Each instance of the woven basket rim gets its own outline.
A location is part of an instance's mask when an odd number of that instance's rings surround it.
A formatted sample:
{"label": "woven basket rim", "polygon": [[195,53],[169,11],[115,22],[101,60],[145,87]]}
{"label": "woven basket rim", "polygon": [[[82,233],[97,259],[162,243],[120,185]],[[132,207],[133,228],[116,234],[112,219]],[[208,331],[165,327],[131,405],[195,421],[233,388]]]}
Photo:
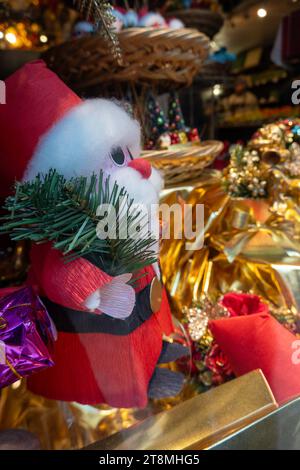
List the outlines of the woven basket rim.
{"label": "woven basket rim", "polygon": [[187,28],[195,28],[199,31],[201,31],[206,34],[211,38],[214,37],[221,28],[224,23],[225,19],[224,15],[219,12],[212,11],[208,9],[194,8],[187,9],[178,9],[171,12],[167,12],[166,15],[169,18],[175,17],[183,21],[183,22]]}
{"label": "woven basket rim", "polygon": [[[219,141],[203,141],[197,145],[189,146],[185,149],[173,151],[171,148],[169,151],[162,151],[142,152],[142,158],[148,158],[151,163],[156,169],[162,173],[166,187],[168,187],[173,184],[185,182],[199,177],[207,167],[211,165],[215,159],[224,148],[224,144]],[[192,152],[193,147],[198,148],[198,154]]]}
{"label": "woven basket rim", "polygon": [[223,142],[215,140],[207,140],[196,144],[190,143],[193,145],[182,145],[182,149],[178,146],[173,146],[177,148],[172,149],[172,145],[169,150],[164,150],[142,151],[142,157],[150,159],[153,162],[159,162],[167,164],[176,163],[175,167],[176,166],[180,166],[186,163],[190,163],[192,159],[195,162],[205,158],[209,157],[214,160],[222,151],[224,147]]}
{"label": "woven basket rim", "polygon": [[42,57],[48,64],[63,80],[79,89],[86,89],[90,87],[105,84],[131,82],[139,83],[148,86],[172,83],[182,85],[190,84],[196,74],[198,74],[209,52],[209,39],[205,34],[193,29],[186,28],[182,29],[158,28],[129,28],[121,31],[118,35],[124,59],[124,65],[118,64],[113,58],[103,38],[96,35],[71,40],[49,49]]}

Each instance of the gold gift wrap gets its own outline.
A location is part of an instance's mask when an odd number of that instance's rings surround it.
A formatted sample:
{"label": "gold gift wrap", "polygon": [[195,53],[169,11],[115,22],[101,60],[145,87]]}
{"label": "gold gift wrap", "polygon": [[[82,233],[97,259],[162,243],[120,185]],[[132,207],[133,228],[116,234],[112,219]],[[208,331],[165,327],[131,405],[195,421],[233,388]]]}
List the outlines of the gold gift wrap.
{"label": "gold gift wrap", "polygon": [[26,388],[26,380],[24,379],[0,391],[0,431],[8,429],[24,429],[33,433],[38,436],[42,449],[57,450],[78,449],[123,430],[138,423],[155,414],[172,408],[196,395],[195,389],[187,383],[180,394],[173,398],[150,400],[146,408],[138,409],[113,408],[106,405],[83,405],[78,403],[50,400],[32,393]]}
{"label": "gold gift wrap", "polygon": [[38,436],[42,449],[57,450],[77,449],[110,435],[139,421],[135,416],[133,409],[118,409],[103,405],[98,407],[71,402],[70,403],[46,399],[28,391],[26,387],[26,379],[0,390],[0,431],[8,429],[24,429],[33,433]]}
{"label": "gold gift wrap", "polygon": [[169,410],[149,418],[140,424],[87,447],[87,449],[100,450],[199,450],[204,449],[249,424],[266,415],[278,407],[266,380],[261,371],[257,370],[243,376],[197,396]]}
{"label": "gold gift wrap", "polygon": [[176,199],[192,205],[204,204],[204,245],[202,249],[193,251],[186,250],[186,240],[172,238],[163,241],[161,249],[161,262],[163,277],[175,313],[180,317],[184,306],[190,307],[193,302],[197,302],[203,294],[208,294],[211,300],[216,300],[222,295],[230,291],[252,292],[263,297],[278,307],[290,307],[296,304],[293,288],[285,282],[286,276],[282,276],[282,271],[287,272],[293,277],[296,267],[300,265],[300,215],[297,207],[291,199],[276,205],[267,200],[234,198],[227,194],[222,185],[221,174],[215,172],[206,172],[194,188],[186,191],[182,187],[166,194],[163,198],[164,203],[173,204]]}

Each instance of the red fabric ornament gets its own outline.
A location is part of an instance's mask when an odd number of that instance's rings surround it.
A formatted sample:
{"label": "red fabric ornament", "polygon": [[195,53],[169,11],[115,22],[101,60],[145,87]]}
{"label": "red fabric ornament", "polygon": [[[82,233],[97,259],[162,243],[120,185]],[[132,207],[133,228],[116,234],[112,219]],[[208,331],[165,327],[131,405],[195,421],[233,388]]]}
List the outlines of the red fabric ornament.
{"label": "red fabric ornament", "polygon": [[230,316],[238,316],[254,314],[263,313],[269,313],[268,305],[262,302],[259,296],[250,294],[238,293],[233,292],[224,295],[220,302],[222,306],[226,307],[229,312]]}
{"label": "red fabric ornament", "polygon": [[[161,352],[162,344],[162,332],[169,335],[173,330],[167,298],[164,292],[161,309],[130,334],[125,336],[100,333],[71,333],[59,332],[58,339],[55,344],[54,365],[51,369],[43,371],[28,380],[28,385],[31,391],[49,398],[90,404],[105,403],[118,407],[144,407],[147,403],[148,385]],[[29,281],[34,284],[39,283],[41,295],[45,295],[52,301],[76,309],[85,310],[81,301],[84,297],[109,280],[109,276],[84,259],[79,259],[66,264],[58,250],[51,249],[50,245],[36,245],[32,251],[33,270]],[[137,282],[136,293],[149,284],[155,275],[152,267],[144,269],[145,275]]]}
{"label": "red fabric ornament", "polygon": [[[227,309],[229,316],[233,317],[245,315],[250,315],[258,313],[269,313],[268,306],[261,301],[259,297],[255,295],[232,292],[225,294],[219,303]],[[216,384],[220,384],[233,375],[233,371],[228,358],[224,352],[215,341],[206,357],[205,362],[206,366],[213,372],[213,382]]]}
{"label": "red fabric ornament", "polygon": [[282,404],[300,395],[300,375],[299,346],[294,342],[298,339],[271,316],[267,314],[254,314],[237,317],[214,320],[209,323],[210,329],[216,341],[229,360],[231,366],[236,375],[242,375],[254,370],[258,369],[262,370],[271,388],[278,403]]}
{"label": "red fabric ornament", "polygon": [[171,145],[175,145],[180,143],[180,139],[178,133],[174,132],[171,132],[170,135],[171,141]]}
{"label": "red fabric ornament", "polygon": [[189,130],[187,134],[189,142],[199,142],[200,140],[200,139],[197,127],[193,129]]}

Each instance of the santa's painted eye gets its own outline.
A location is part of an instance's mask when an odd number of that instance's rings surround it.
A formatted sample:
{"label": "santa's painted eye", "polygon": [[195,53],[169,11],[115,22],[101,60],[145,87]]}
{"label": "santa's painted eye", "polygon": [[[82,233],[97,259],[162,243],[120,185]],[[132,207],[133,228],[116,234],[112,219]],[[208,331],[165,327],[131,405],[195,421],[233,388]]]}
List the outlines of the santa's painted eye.
{"label": "santa's painted eye", "polygon": [[111,150],[111,157],[115,164],[119,166],[120,166],[124,165],[125,161],[125,156],[123,151],[121,147],[117,147]]}
{"label": "santa's painted eye", "polygon": [[127,149],[130,159],[133,160],[133,157],[131,152],[129,148],[127,146]]}

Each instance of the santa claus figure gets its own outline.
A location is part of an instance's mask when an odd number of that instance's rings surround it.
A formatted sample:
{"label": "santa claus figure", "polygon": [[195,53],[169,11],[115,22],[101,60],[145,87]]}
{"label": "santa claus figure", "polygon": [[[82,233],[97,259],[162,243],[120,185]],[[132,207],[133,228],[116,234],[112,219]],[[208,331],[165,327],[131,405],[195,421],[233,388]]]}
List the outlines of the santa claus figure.
{"label": "santa claus figure", "polygon": [[[128,272],[113,276],[99,267],[93,255],[82,257],[66,262],[62,252],[49,243],[32,244],[30,269],[28,283],[35,286],[56,326],[58,334],[53,357],[55,366],[30,377],[28,384],[30,390],[47,398],[91,404],[107,403],[117,407],[144,407],[147,403],[149,392],[155,395],[156,379],[166,374],[163,369],[157,369],[158,362],[172,358],[163,345],[163,335],[169,336],[173,330],[170,312],[165,292],[160,286],[159,268],[157,264],[145,267],[138,273]],[[5,196],[11,191],[14,180],[31,181],[39,174],[46,175],[52,168],[68,180],[75,177],[98,175],[100,171],[114,183],[123,188],[134,201],[149,206],[157,203],[162,183],[160,176],[147,161],[140,158],[140,126],[117,103],[101,99],[83,101],[75,94],[40,60],[26,65],[6,81],[7,104],[0,107],[1,196]],[[175,392],[178,388],[177,379],[169,382]],[[160,384],[160,389],[168,392],[168,384]],[[129,283],[133,275],[138,280],[133,284]]]}

